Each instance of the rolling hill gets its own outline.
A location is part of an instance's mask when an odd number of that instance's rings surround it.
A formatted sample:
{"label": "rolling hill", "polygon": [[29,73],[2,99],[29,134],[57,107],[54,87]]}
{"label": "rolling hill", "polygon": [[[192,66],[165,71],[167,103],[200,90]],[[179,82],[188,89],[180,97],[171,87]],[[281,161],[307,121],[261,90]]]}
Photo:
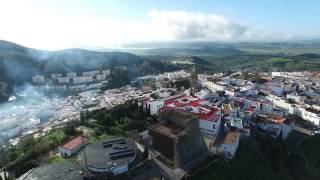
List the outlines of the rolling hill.
{"label": "rolling hill", "polygon": [[0,70],[1,74],[0,79],[0,101],[7,100],[7,94],[10,94],[10,90],[13,86],[21,84],[25,82],[31,81],[33,75],[38,74],[43,74],[71,72],[79,72],[100,69],[115,67],[123,67],[128,70],[131,77],[134,77],[140,75],[156,73],[178,69],[174,66],[164,62],[153,61],[144,57],[136,56],[136,55],[124,52],[101,52],[78,49],[69,49],[58,51],[43,51],[29,48],[13,43],[5,41],[0,41]]}
{"label": "rolling hill", "polygon": [[[183,68],[190,69],[196,64],[198,68],[199,72],[211,73],[234,70],[279,71],[320,71],[320,45],[319,41],[305,42],[277,43],[220,43],[204,42],[182,43],[158,43],[141,44],[129,46],[124,50],[113,49],[112,52],[96,51],[92,51],[81,49],[69,49],[58,51],[43,51],[29,48],[13,43],[5,41],[0,41],[0,100],[6,99],[12,87],[31,80],[32,75],[37,74],[44,74],[70,72],[77,72],[121,66],[128,70],[131,77],[148,74],[153,74],[167,71],[171,71]],[[137,55],[127,52],[135,52]]]}

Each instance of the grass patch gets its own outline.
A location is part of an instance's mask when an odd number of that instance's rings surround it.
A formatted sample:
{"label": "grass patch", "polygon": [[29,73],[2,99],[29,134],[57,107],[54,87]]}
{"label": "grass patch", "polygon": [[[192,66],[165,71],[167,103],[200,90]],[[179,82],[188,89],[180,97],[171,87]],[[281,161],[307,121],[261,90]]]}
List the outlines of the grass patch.
{"label": "grass patch", "polygon": [[6,163],[3,165],[9,170],[14,170],[15,173],[17,177],[28,171],[30,169],[34,167],[37,167],[41,161],[41,157],[46,156],[47,156],[48,152],[56,148],[57,145],[65,141],[68,137],[63,130],[54,130],[54,131],[38,139],[34,139],[32,136],[28,136],[20,145],[12,149],[8,154],[8,158],[6,159]]}
{"label": "grass patch", "polygon": [[222,161],[215,164],[203,170],[189,179],[194,180],[199,180],[197,179],[206,180],[247,180],[264,179],[268,179],[265,172],[263,164],[256,159],[248,150],[244,145],[240,144],[236,155],[234,159],[230,161]]}
{"label": "grass patch", "polygon": [[103,134],[95,137],[91,137],[90,139],[90,143],[96,143],[98,141],[108,140],[112,138],[114,138],[114,136],[112,135],[107,134]]}
{"label": "grass patch", "polygon": [[50,144],[58,142],[60,142],[64,141],[67,137],[63,130],[57,130],[53,132],[43,137],[42,137],[40,141],[45,142],[47,143],[45,144]]}
{"label": "grass patch", "polygon": [[48,163],[52,163],[63,162],[68,161],[68,160],[58,155],[57,155],[55,156],[54,156],[48,160]]}
{"label": "grass patch", "polygon": [[319,135],[315,135],[303,141],[300,145],[301,152],[302,152],[304,156],[313,166],[319,173],[320,171],[320,137]]}
{"label": "grass patch", "polygon": [[282,47],[277,46],[271,47],[270,46],[266,47],[262,47],[256,46],[258,47],[240,47],[239,50],[247,52],[256,53],[262,53],[277,54],[281,53],[290,55],[294,55],[310,53],[320,53],[320,48],[318,47],[290,47],[286,46]]}

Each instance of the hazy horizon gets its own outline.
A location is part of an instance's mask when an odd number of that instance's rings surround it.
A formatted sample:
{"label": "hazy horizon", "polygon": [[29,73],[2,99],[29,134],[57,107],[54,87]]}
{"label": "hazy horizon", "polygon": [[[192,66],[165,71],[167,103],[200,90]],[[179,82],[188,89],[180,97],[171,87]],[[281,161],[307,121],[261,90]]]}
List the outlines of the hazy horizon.
{"label": "hazy horizon", "polygon": [[232,1],[215,1],[201,0],[194,3],[188,0],[184,1],[177,0],[171,1],[149,1],[125,0],[117,1],[111,0],[106,2],[101,0],[85,1],[64,1],[60,0],[52,1],[27,0],[23,1],[10,1],[0,0],[0,20],[1,24],[0,39],[16,43],[28,47],[45,50],[56,50],[70,48],[98,49],[105,48],[117,48],[127,44],[169,42],[193,42],[200,41],[223,42],[282,42],[315,39],[320,39],[319,30],[320,26],[311,19],[317,19],[317,8],[320,2],[312,0],[305,3],[297,0],[289,1],[271,1],[257,2],[244,0]]}

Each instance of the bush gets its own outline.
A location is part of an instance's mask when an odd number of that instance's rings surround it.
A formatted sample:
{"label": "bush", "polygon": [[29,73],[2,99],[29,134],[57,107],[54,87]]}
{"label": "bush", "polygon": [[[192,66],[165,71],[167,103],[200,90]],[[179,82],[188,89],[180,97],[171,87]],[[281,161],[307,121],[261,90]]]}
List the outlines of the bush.
{"label": "bush", "polygon": [[71,121],[73,122],[69,122],[63,129],[63,131],[66,135],[70,136],[74,136],[78,134],[77,133],[76,129],[79,125],[80,127],[80,123],[75,121]]}

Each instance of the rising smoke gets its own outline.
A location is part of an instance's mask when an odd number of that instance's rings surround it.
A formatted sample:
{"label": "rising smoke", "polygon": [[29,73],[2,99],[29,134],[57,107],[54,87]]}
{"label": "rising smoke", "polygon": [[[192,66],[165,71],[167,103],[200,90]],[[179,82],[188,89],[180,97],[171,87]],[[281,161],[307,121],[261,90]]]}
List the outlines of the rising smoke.
{"label": "rising smoke", "polygon": [[14,101],[8,102],[0,104],[0,145],[7,139],[15,136],[21,132],[22,130],[32,128],[41,122],[49,121],[47,120],[52,117],[55,111],[55,107],[54,104],[58,104],[60,94],[53,94],[49,99],[46,95],[48,91],[44,88],[36,87],[30,84],[25,84],[21,86],[15,86],[13,90],[13,94],[18,98]]}

